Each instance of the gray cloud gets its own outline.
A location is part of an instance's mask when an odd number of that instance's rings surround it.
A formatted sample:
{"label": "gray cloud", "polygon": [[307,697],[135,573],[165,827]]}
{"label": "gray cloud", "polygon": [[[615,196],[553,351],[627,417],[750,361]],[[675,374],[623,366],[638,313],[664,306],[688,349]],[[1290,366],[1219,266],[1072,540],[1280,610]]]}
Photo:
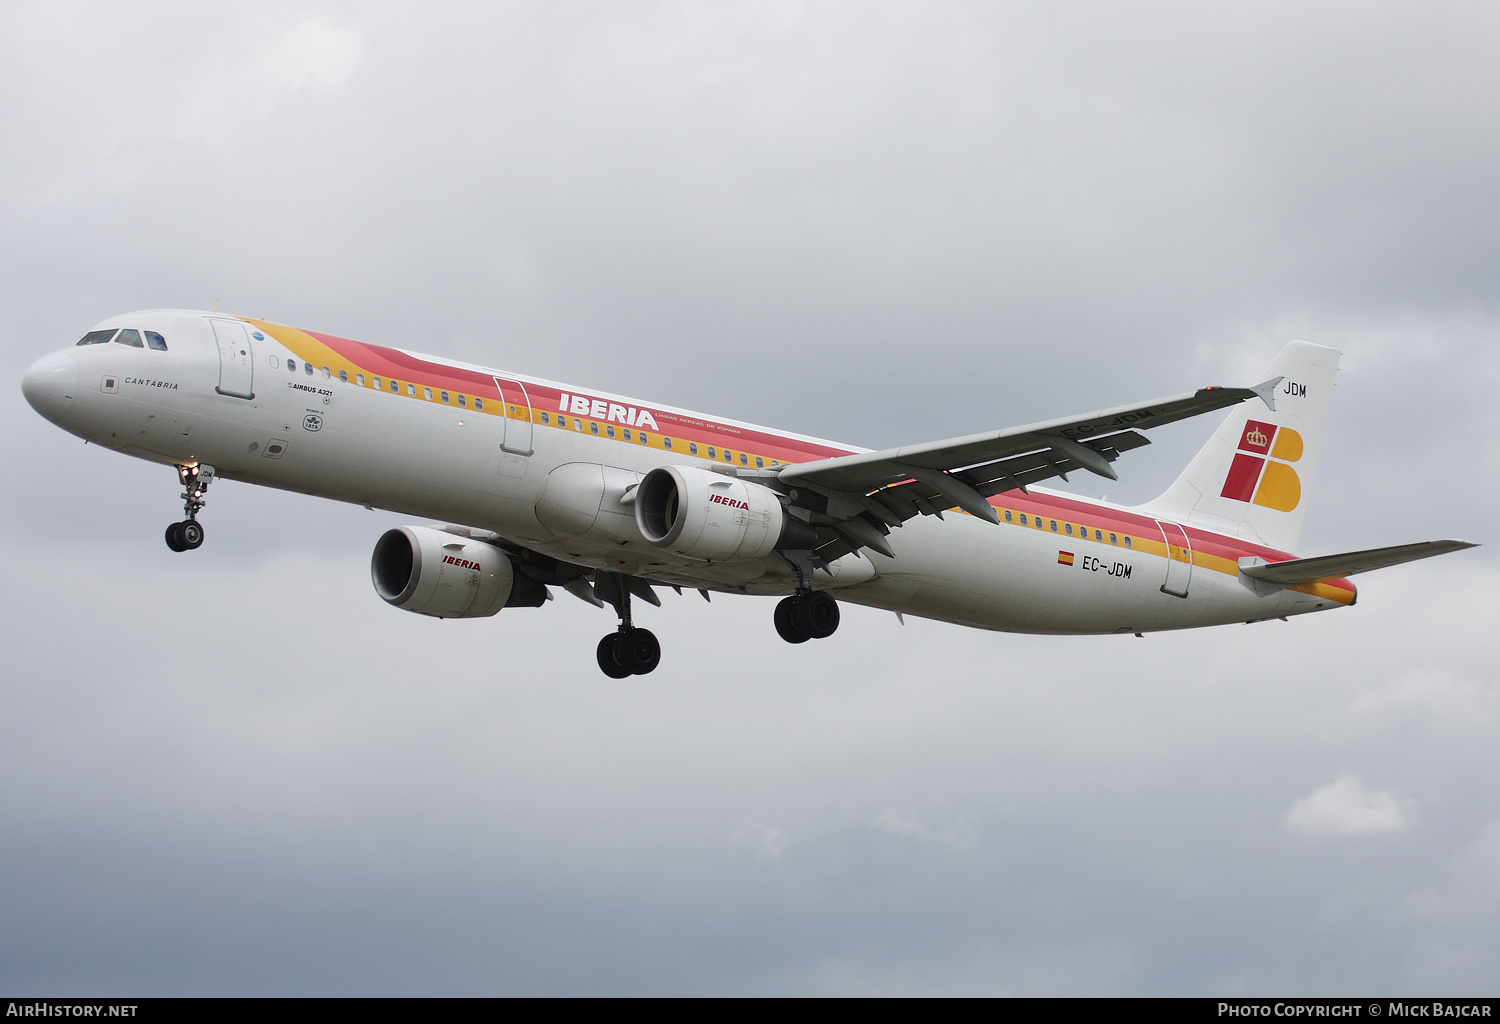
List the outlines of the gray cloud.
{"label": "gray cloud", "polygon": [[[176,493],[166,472],[85,447],[36,418],[13,387],[6,402],[5,713],[0,720],[0,986],[53,993],[940,992],[1048,993],[1473,992],[1496,976],[1496,570],[1489,547],[1364,578],[1357,608],[1303,620],[1142,639],[1002,637],[851,608],[833,640],[791,648],[774,639],[767,602],[685,599],[648,612],[668,651],[658,674],[622,685],[599,678],[589,651],[610,620],[570,598],[482,622],[430,622],[384,607],[365,583],[368,548],[392,517],[227,483],[214,492],[204,550],[174,557],[159,542]],[[1290,337],[1347,351],[1304,540],[1309,553],[1452,535],[1485,542],[1497,493],[1496,74],[1486,46],[1496,17],[1472,5],[1204,9],[1194,6],[595,5],[148,7],[13,5],[0,15],[0,305],[7,313],[0,368],[14,383],[29,360],[125,308],[205,304],[873,445],[932,438],[1252,377]],[[1346,775],[1408,810],[1405,828],[1315,837],[1282,825],[1290,808]],[[1167,484],[1212,427],[1196,423],[1129,457],[1111,499],[1143,500]]]}

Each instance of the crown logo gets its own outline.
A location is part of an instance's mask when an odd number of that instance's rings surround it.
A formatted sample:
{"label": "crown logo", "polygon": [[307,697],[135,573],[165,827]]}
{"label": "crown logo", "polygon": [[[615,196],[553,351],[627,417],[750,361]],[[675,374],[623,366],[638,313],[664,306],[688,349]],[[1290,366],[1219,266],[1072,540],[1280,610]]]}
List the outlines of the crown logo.
{"label": "crown logo", "polygon": [[1248,444],[1257,447],[1263,447],[1269,442],[1267,437],[1257,426],[1247,433],[1245,439]]}

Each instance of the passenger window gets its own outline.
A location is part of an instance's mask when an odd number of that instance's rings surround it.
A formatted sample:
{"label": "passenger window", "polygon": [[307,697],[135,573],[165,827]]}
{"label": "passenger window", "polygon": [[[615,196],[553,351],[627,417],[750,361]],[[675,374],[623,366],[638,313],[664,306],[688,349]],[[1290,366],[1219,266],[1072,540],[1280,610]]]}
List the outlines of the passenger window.
{"label": "passenger window", "polygon": [[466,408],[466,398],[462,393],[457,396],[456,404],[461,408]]}
{"label": "passenger window", "polygon": [[79,346],[100,344],[109,342],[116,332],[116,329],[107,329],[88,332],[76,343]]}
{"label": "passenger window", "polygon": [[166,341],[162,335],[153,331],[145,331],[144,334],[147,345],[150,349],[160,351],[167,351],[168,347]]}
{"label": "passenger window", "polygon": [[716,450],[714,446],[708,446],[706,450],[707,450],[707,457],[711,459],[716,459],[717,455]]}
{"label": "passenger window", "polygon": [[664,447],[668,450],[672,450],[672,439],[669,437],[665,437],[663,440]]}
{"label": "passenger window", "polygon": [[638,433],[638,442],[641,444],[649,444],[649,438],[646,432],[642,431]]}
{"label": "passenger window", "polygon": [[423,396],[425,401],[431,401],[433,397],[432,389],[428,387],[423,387]]}
{"label": "passenger window", "polygon": [[440,391],[440,398],[444,404],[448,404],[450,402],[450,398],[449,393],[445,391]]}
{"label": "passenger window", "polygon": [[312,375],[314,371],[313,366],[309,363],[303,363],[305,375]]}
{"label": "passenger window", "polygon": [[599,425],[597,421],[590,421],[590,430],[592,434],[597,435],[599,434]]}
{"label": "passenger window", "polygon": [[1101,530],[1095,529],[1094,534],[1094,539],[1099,542],[1102,542],[1103,538]]}
{"label": "passenger window", "polygon": [[288,358],[287,365],[290,372],[296,372],[296,360]]}
{"label": "passenger window", "polygon": [[632,441],[632,432],[628,429],[623,429],[623,436],[624,440],[628,441]]}
{"label": "passenger window", "polygon": [[732,452],[728,450],[724,450],[723,457],[726,462],[733,462]]}
{"label": "passenger window", "polygon": [[475,397],[474,402],[474,407],[476,411],[483,411],[483,402],[482,398]]}
{"label": "passenger window", "polygon": [[1109,540],[1111,544],[1117,544],[1117,535],[1114,533],[1109,533]]}
{"label": "passenger window", "polygon": [[698,445],[694,442],[690,442],[689,447],[689,454],[694,456],[698,456]]}
{"label": "passenger window", "polygon": [[1034,520],[1033,524],[1035,528],[1039,529],[1043,529],[1043,520],[1039,517],[1034,516]]}
{"label": "passenger window", "polygon": [[550,421],[549,417],[549,413],[544,411],[540,413],[540,419],[543,425],[549,425]]}
{"label": "passenger window", "polygon": [[365,376],[361,373],[356,373],[355,378],[357,385],[361,387],[365,386]]}
{"label": "passenger window", "polygon": [[748,458],[746,453],[741,452],[739,456],[739,460],[742,466],[748,465]]}
{"label": "passenger window", "polygon": [[1073,532],[1073,528],[1072,524],[1065,524],[1065,535],[1072,536]]}
{"label": "passenger window", "polygon": [[341,382],[348,383],[348,378],[347,371],[344,369],[340,369],[338,372],[338,376]]}
{"label": "passenger window", "polygon": [[756,457],[755,461],[757,468],[764,468],[764,462],[762,457]]}
{"label": "passenger window", "polygon": [[608,437],[612,438],[616,438],[616,429],[613,424],[606,426],[606,432]]}
{"label": "passenger window", "polygon": [[1020,526],[1021,525],[1025,526],[1028,525],[1028,518],[1025,513],[1021,513],[1019,517]]}
{"label": "passenger window", "polygon": [[1132,543],[1131,539],[1128,535],[1124,537],[1124,545],[1128,548],[1132,548]]}
{"label": "passenger window", "polygon": [[1053,520],[1049,520],[1050,530],[1054,533],[1058,531],[1058,526],[1057,521]]}
{"label": "passenger window", "polygon": [[1013,522],[1013,517],[1012,510],[1006,509],[1004,512],[1004,518],[1005,522],[1009,523]]}
{"label": "passenger window", "polygon": [[274,369],[279,369],[280,363],[279,358],[274,354],[269,356],[269,365]]}
{"label": "passenger window", "polygon": [[115,342],[133,347],[141,348],[144,347],[138,331],[134,329],[124,329],[114,338]]}
{"label": "passenger window", "polygon": [[415,384],[409,383],[406,386],[406,394],[410,397],[415,397],[416,393]]}
{"label": "passenger window", "polygon": [[394,394],[399,394],[400,385],[398,381],[394,380],[390,380],[388,383],[390,392]]}
{"label": "passenger window", "polygon": [[324,366],[319,369],[324,379],[327,379],[331,377],[331,372],[328,366]]}

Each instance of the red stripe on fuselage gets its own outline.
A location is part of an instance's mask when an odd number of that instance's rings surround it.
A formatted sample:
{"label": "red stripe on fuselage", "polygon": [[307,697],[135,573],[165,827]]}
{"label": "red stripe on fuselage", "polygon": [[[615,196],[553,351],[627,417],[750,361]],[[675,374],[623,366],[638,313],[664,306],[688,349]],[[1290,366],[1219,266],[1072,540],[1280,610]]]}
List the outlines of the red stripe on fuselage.
{"label": "red stripe on fuselage", "polygon": [[[465,369],[431,361],[404,351],[312,331],[305,332],[373,375],[489,398],[501,398],[493,376],[511,379],[509,374]],[[829,446],[678,413],[637,402],[630,404],[650,411],[658,426],[653,432],[720,448],[728,448],[787,463],[814,461],[851,454],[856,450]],[[589,390],[569,391],[516,377],[525,384],[533,409],[558,416],[560,396],[565,393],[592,399],[605,397]],[[575,415],[569,412],[560,413],[571,418]]]}
{"label": "red stripe on fuselage", "polygon": [[[458,367],[426,359],[405,351],[313,331],[304,332],[371,374],[426,386],[490,398],[502,398],[491,372]],[[855,453],[853,449],[812,442],[668,411],[633,401],[638,408],[649,409],[659,425],[656,433],[790,463],[814,462]],[[1034,491],[1027,495],[1017,490],[990,497],[990,503],[1049,518],[1062,519],[1094,529],[1161,541],[1160,529],[1152,517],[1099,505],[1083,499]],[[1296,557],[1288,553],[1197,528],[1184,527],[1194,550],[1233,561],[1244,556],[1258,556],[1271,563]],[[591,398],[604,396],[585,390],[565,392],[556,387],[516,378],[525,383],[534,409],[556,416],[560,396],[565,393]],[[1327,581],[1326,585],[1354,592],[1354,586],[1346,579]]]}

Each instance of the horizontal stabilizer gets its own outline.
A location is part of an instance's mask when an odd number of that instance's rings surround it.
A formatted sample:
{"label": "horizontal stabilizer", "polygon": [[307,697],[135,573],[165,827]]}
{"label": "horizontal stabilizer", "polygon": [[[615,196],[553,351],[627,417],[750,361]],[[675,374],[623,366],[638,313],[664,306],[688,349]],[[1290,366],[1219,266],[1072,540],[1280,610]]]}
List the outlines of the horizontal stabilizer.
{"label": "horizontal stabilizer", "polygon": [[1335,579],[1476,546],[1472,543],[1458,540],[1437,540],[1338,554],[1268,563],[1258,558],[1245,558],[1240,560],[1240,571],[1255,580],[1282,586],[1293,586]]}

